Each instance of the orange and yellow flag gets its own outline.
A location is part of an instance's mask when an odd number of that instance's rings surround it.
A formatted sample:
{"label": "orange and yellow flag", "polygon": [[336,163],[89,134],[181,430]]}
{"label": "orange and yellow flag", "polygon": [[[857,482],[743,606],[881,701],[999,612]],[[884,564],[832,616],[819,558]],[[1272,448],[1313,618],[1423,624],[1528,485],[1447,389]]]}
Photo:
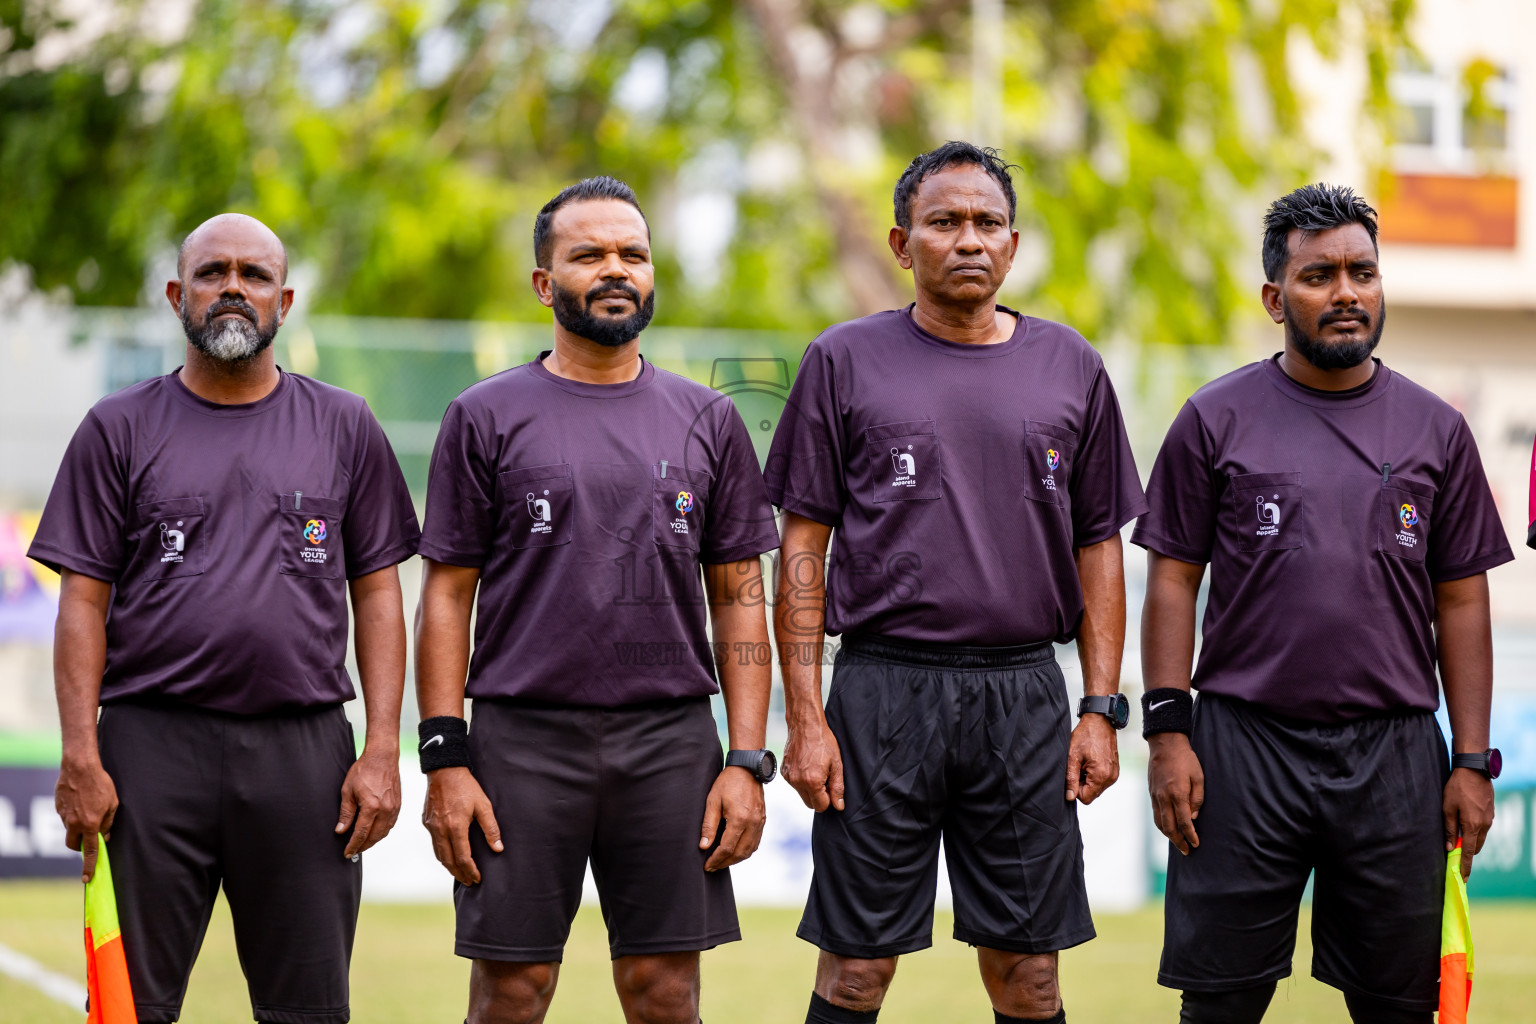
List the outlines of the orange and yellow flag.
{"label": "orange and yellow flag", "polygon": [[87,1024],[136,1024],[137,1020],[118,920],[115,896],[105,841],[99,838],[96,866],[93,877],[85,886],[85,939],[89,1009]]}
{"label": "orange and yellow flag", "polygon": [[1445,900],[1442,923],[1439,1010],[1439,1024],[1466,1024],[1473,979],[1474,957],[1467,891],[1461,871],[1462,848],[1460,839],[1447,857]]}

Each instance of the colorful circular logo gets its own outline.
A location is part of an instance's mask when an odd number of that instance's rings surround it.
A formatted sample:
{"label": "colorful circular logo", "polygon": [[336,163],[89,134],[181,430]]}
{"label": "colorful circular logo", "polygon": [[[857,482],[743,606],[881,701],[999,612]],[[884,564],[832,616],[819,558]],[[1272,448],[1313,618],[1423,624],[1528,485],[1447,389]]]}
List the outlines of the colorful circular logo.
{"label": "colorful circular logo", "polygon": [[327,533],[325,521],[320,519],[311,519],[305,525],[303,532],[303,537],[310,545],[319,545],[326,539]]}
{"label": "colorful circular logo", "polygon": [[1046,454],[1048,470],[1053,472],[1060,466],[1060,456],[1059,452],[1052,448],[1048,448]]}
{"label": "colorful circular logo", "polygon": [[694,504],[693,496],[688,491],[679,491],[675,503],[675,507],[680,514],[685,515],[693,508]]}
{"label": "colorful circular logo", "polygon": [[1399,514],[1400,521],[1403,529],[1411,529],[1417,524],[1419,520],[1415,506],[1411,504],[1404,504],[1400,507]]}

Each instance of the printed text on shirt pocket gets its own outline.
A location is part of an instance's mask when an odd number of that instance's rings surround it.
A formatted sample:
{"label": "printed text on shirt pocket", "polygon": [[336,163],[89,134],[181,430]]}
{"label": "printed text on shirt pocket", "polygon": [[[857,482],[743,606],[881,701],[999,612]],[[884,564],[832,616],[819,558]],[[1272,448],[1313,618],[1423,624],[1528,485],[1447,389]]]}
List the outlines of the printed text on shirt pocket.
{"label": "printed text on shirt pocket", "polygon": [[1378,550],[1417,562],[1425,561],[1430,540],[1434,498],[1432,491],[1424,486],[1393,478],[1381,486],[1381,494],[1376,506]]}
{"label": "printed text on shirt pocket", "polygon": [[282,574],[315,579],[337,579],[345,576],[342,534],[344,502],[299,491],[278,494],[279,569]]}
{"label": "printed text on shirt pocket", "polygon": [[1078,437],[1077,433],[1070,428],[1038,420],[1026,420],[1024,464],[1026,498],[1060,507],[1068,505],[1068,488]]}
{"label": "printed text on shirt pocket", "polygon": [[943,496],[941,447],[935,421],[930,419],[870,426],[864,432],[871,473],[874,502],[939,499]]}
{"label": "printed text on shirt pocket", "polygon": [[574,488],[571,466],[565,462],[512,470],[499,474],[497,479],[502,521],[512,547],[518,549],[559,546],[572,540],[574,512]]}
{"label": "printed text on shirt pocket", "polygon": [[1301,472],[1240,474],[1231,477],[1231,497],[1234,509],[1239,551],[1289,550],[1303,547],[1305,504]]}
{"label": "printed text on shirt pocket", "polygon": [[135,575],[146,582],[198,575],[204,571],[204,552],[208,543],[208,530],[202,497],[184,497],[140,503],[136,506],[139,537],[139,571]]}
{"label": "printed text on shirt pocket", "polygon": [[704,528],[708,482],[707,478],[695,474],[685,475],[679,472],[675,463],[668,466],[663,477],[660,463],[652,467],[653,489],[653,532],[655,541],[659,546],[683,548],[695,552],[699,550],[700,536]]}

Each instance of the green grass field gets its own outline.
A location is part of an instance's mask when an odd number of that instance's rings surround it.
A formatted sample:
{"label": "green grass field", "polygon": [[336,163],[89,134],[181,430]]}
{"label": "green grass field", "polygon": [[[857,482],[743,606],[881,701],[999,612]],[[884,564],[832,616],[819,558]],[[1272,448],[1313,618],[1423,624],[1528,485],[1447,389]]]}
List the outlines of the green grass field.
{"label": "green grass field", "polygon": [[[454,1024],[464,1019],[468,964],[452,955],[452,912],[449,906],[364,905],[353,964],[353,1019],[361,1024]],[[803,1020],[816,952],[792,936],[799,914],[786,910],[748,910],[741,915],[745,941],[705,954],[703,1019],[714,1024],[796,1024]],[[1154,984],[1161,932],[1160,910],[1153,908],[1134,914],[1098,916],[1099,939],[1063,954],[1062,978],[1066,1004],[1073,1024],[1176,1021],[1178,996]],[[1536,1018],[1536,905],[1480,903],[1473,906],[1478,953],[1472,1020],[1479,1024],[1515,1024]],[[971,950],[948,937],[949,920],[940,914],[934,948],[903,959],[881,1018],[882,1024],[940,1024],[991,1021]],[[0,883],[0,942],[67,976],[83,977],[79,885],[66,883]],[[584,908],[576,922],[549,1024],[623,1024],[611,983],[604,930],[596,909]],[[191,983],[182,1020],[197,1024],[233,1024],[252,1020],[235,953],[227,908],[221,901]],[[1278,1024],[1346,1021],[1341,996],[1306,976],[1310,956],[1304,916],[1295,977],[1282,984],[1266,1021]],[[0,1022],[7,1024],[79,1024],[84,1016],[0,975]]]}

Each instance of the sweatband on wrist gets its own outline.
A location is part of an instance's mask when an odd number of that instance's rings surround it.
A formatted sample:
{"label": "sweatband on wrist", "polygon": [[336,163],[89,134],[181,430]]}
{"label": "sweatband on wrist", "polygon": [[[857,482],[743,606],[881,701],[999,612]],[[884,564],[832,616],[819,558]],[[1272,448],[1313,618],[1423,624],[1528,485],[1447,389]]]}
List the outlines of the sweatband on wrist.
{"label": "sweatband on wrist", "polygon": [[1142,732],[1144,739],[1162,733],[1177,732],[1188,736],[1192,730],[1193,698],[1188,691],[1177,688],[1165,687],[1147,691],[1142,695],[1141,702],[1143,715]]}
{"label": "sweatband on wrist", "polygon": [[438,769],[450,767],[470,767],[470,761],[467,737],[468,726],[463,718],[452,716],[438,716],[421,721],[418,727],[420,767],[424,774]]}

